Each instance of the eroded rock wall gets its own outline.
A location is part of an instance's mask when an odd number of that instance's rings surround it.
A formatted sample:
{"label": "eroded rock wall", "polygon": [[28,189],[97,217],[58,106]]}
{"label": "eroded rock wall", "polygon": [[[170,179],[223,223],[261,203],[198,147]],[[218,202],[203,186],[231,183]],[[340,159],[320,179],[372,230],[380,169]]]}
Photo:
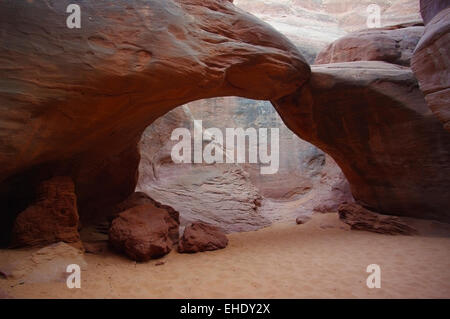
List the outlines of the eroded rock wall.
{"label": "eroded rock wall", "polygon": [[288,127],[302,138],[318,146],[333,157],[342,169],[351,186],[352,192],[357,202],[373,211],[388,214],[450,221],[450,199],[446,191],[450,186],[450,135],[431,112],[425,102],[423,95],[411,70],[383,62],[358,62],[340,63],[314,66],[312,80],[295,94],[273,102]]}
{"label": "eroded rock wall", "polygon": [[321,64],[360,61],[382,61],[405,66],[410,66],[412,55],[424,31],[424,26],[415,26],[405,27],[399,26],[393,29],[391,28],[385,28],[369,29],[348,34],[332,43],[319,53],[314,64]]}
{"label": "eroded rock wall", "polygon": [[399,24],[418,23],[422,20],[419,11],[419,0],[366,0],[362,1],[344,0],[238,0],[233,1],[239,7],[255,15],[262,20],[267,22],[289,38],[299,49],[310,64],[313,64],[318,53],[331,43],[351,32],[359,31],[367,28],[368,6],[374,4],[379,5],[381,16],[381,27],[385,27]]}
{"label": "eroded rock wall", "polygon": [[[274,220],[294,220],[298,215],[310,214],[316,210],[323,212],[336,211],[337,207],[343,202],[352,200],[348,184],[340,169],[332,159],[316,147],[300,139],[286,127],[272,105],[267,102],[230,97],[196,101],[175,109],[159,119],[146,129],[140,142],[141,161],[139,168],[138,190],[143,191],[159,201],[174,207],[180,212],[183,225],[193,221],[206,222],[223,228],[228,232],[253,230],[270,225]],[[171,150],[179,140],[171,141],[171,134],[177,128],[188,128],[192,139],[194,137],[194,120],[202,120],[203,131],[209,128],[219,128],[225,137],[226,128],[269,128],[279,129],[279,168],[275,174],[261,174],[261,167],[267,165],[260,162],[255,164],[248,163],[248,154],[245,163],[228,164],[224,163],[212,164],[200,163],[196,164],[175,164],[171,157]],[[210,141],[205,139],[203,143],[204,148]],[[273,149],[270,137],[268,149]],[[190,159],[193,163],[193,147]],[[259,149],[251,149],[257,153]],[[225,141],[222,147],[226,148]]]}
{"label": "eroded rock wall", "polygon": [[450,64],[449,60],[450,54],[450,7],[436,14],[427,24],[424,34],[416,48],[412,60],[412,68],[416,77],[425,96],[426,101],[430,109],[442,123],[445,129],[450,132]]}

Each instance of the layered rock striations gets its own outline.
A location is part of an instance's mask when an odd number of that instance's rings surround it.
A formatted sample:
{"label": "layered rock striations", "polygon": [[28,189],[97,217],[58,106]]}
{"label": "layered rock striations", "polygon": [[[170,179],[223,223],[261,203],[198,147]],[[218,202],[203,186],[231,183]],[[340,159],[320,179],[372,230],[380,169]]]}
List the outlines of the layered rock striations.
{"label": "layered rock striations", "polygon": [[349,225],[350,225],[352,230],[360,230],[392,235],[414,235],[419,234],[417,230],[399,217],[382,215],[372,212],[356,204],[344,204],[339,207],[339,214],[340,220]]}
{"label": "layered rock striations", "polygon": [[349,34],[332,43],[319,53],[315,61],[316,64],[322,64],[359,61],[382,61],[405,66],[410,66],[411,58],[416,47],[424,31],[424,27],[420,26],[413,26],[404,28],[393,28],[369,29]]}
{"label": "layered rock striations", "polygon": [[431,110],[442,123],[447,131],[450,131],[450,66],[449,62],[450,52],[450,7],[435,15],[427,24],[424,34],[416,48],[412,60],[412,68],[416,77],[425,96],[426,102]]}
{"label": "layered rock striations", "polygon": [[[285,126],[277,113],[269,102],[229,97],[202,100],[190,103],[174,110],[157,120],[144,131],[139,146],[141,156],[137,189],[148,194],[152,197],[179,210],[182,225],[197,221],[204,222],[223,228],[226,232],[247,231],[259,229],[279,220],[293,221],[298,215],[309,214],[318,210],[322,212],[336,211],[338,206],[343,202],[352,200],[348,183],[336,163],[328,156],[314,146],[300,139]],[[249,163],[247,153],[245,163],[220,164],[194,163],[193,148],[190,155],[191,163],[175,164],[171,156],[171,150],[180,141],[171,139],[172,132],[179,127],[189,130],[192,139],[194,135],[194,121],[202,121],[204,135],[202,142],[205,148],[211,141],[205,131],[210,128],[217,128],[225,135],[226,128],[251,128],[257,131],[261,128],[278,130],[279,165],[276,173],[265,175],[261,174],[261,168],[268,165],[264,163]],[[225,154],[226,142],[220,145],[221,152]],[[271,140],[269,137],[267,149],[273,149]],[[258,148],[250,150],[258,154]]]}
{"label": "layered rock striations", "polygon": [[365,0],[361,1],[347,0],[234,0],[236,5],[250,12],[270,24],[290,39],[299,49],[310,64],[314,63],[317,54],[326,48],[329,44],[351,32],[359,31],[368,28],[368,17],[371,12],[369,6],[378,5],[380,10],[380,27],[389,27],[394,25],[407,24],[417,25],[423,22],[419,12],[419,0]]}

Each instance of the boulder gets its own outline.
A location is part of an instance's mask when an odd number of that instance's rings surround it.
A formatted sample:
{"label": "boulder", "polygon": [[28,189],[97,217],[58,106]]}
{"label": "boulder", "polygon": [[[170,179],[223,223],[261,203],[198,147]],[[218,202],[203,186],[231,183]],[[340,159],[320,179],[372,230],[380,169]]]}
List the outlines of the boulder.
{"label": "boulder", "polygon": [[17,216],[13,227],[12,242],[12,247],[33,246],[44,246],[50,244],[59,242],[74,243],[80,241],[78,230],[79,222],[79,218],[77,208],[77,201],[72,180],[68,177],[63,176],[61,177],[55,177],[40,184],[37,190],[36,201]]}
{"label": "boulder", "polygon": [[450,221],[450,198],[447,193],[450,188],[450,134],[430,112],[411,70],[400,66],[378,61],[362,61],[312,66],[313,75],[309,83],[293,94],[273,102],[284,121],[291,130],[303,139],[317,146],[334,158],[349,181],[354,198],[360,204],[376,212],[444,221]]}
{"label": "boulder", "polygon": [[260,213],[259,208],[262,198],[258,190],[250,181],[247,173],[237,165],[231,164],[201,165],[197,164],[185,166],[187,165],[172,164],[163,166],[159,171],[160,179],[150,184],[144,185],[140,184],[140,190],[147,192],[162,202],[166,203],[180,211],[181,215],[181,224],[185,225],[191,222],[205,222],[222,228],[227,232],[246,231],[255,230],[270,225],[270,220]]}
{"label": "boulder", "polygon": [[357,204],[345,204],[341,205],[338,212],[340,220],[349,225],[350,225],[352,230],[360,230],[392,235],[414,235],[418,233],[417,230],[409,225],[399,217],[393,216],[381,215],[368,210]]}
{"label": "boulder", "polygon": [[179,212],[170,206],[162,204],[148,196],[145,192],[134,192],[124,201],[118,204],[114,207],[111,215],[110,216],[111,221],[115,219],[121,213],[134,207],[149,204],[167,211],[170,215],[169,226],[169,236],[174,244],[178,242],[179,236],[179,225],[180,223]]}
{"label": "boulder", "polygon": [[180,239],[178,246],[178,251],[181,253],[193,253],[205,251],[209,251],[221,249],[225,248],[228,244],[228,239],[223,231],[219,228],[214,226],[199,222],[193,223],[185,227],[183,235]]}
{"label": "boulder", "polygon": [[422,35],[424,30],[424,26],[413,26],[409,27],[396,29],[392,27],[375,29],[369,29],[356,32],[347,35],[335,41],[318,54],[314,64],[324,64],[342,62],[365,61],[382,61],[405,66],[409,66],[413,52]]}
{"label": "boulder", "polygon": [[170,237],[170,230],[173,226],[174,220],[167,210],[155,206],[151,204],[146,204],[131,208],[119,214],[117,218],[113,220],[109,233],[109,240],[112,246],[117,250],[123,252],[131,259],[137,261],[147,261],[153,258],[158,258],[163,256],[170,252],[174,243],[172,241]]}
{"label": "boulder", "polygon": [[424,34],[416,48],[412,60],[412,68],[416,77],[425,96],[426,101],[430,109],[441,122],[448,131],[450,131],[450,67],[449,63],[450,51],[450,7],[438,13],[427,25]]}
{"label": "boulder", "polygon": [[446,0],[420,0],[420,12],[425,24],[428,24],[438,13],[447,8],[450,7],[450,1]]}

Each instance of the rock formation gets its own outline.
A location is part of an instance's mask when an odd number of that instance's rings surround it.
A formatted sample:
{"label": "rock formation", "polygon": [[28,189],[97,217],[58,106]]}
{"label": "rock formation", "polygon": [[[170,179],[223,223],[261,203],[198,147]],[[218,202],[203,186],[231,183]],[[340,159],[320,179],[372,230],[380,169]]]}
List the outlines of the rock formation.
{"label": "rock formation", "polygon": [[[203,222],[221,227],[227,232],[250,231],[265,227],[278,220],[294,220],[298,215],[311,213],[317,209],[323,212],[336,211],[341,203],[352,200],[349,186],[337,164],[316,147],[300,139],[286,127],[277,113],[269,102],[229,97],[202,100],[190,103],[172,111],[157,120],[144,131],[139,146],[141,156],[137,189],[148,194],[152,197],[175,208],[180,212],[181,224],[185,225],[192,222]],[[171,158],[172,147],[179,141],[171,141],[171,133],[177,128],[188,128],[194,136],[193,127],[194,120],[202,120],[204,129],[214,127],[224,132],[226,128],[279,128],[279,172],[265,176],[260,173],[262,163],[216,164],[174,164]],[[205,146],[211,141],[204,139]]]}
{"label": "rock formation", "polygon": [[318,55],[315,62],[317,64],[324,64],[342,62],[365,61],[382,61],[405,66],[409,66],[413,52],[423,33],[425,27],[419,26],[414,26],[403,28],[393,28],[369,29],[352,33],[339,39],[331,44],[321,52]]}
{"label": "rock formation", "polygon": [[228,243],[228,239],[223,231],[217,227],[203,223],[194,223],[187,226],[184,231],[183,235],[180,239],[178,247],[178,251],[181,253],[192,253],[222,249],[226,247]]}
{"label": "rock formation", "polygon": [[139,156],[136,146],[143,131],[154,120],[176,106],[198,99],[227,95],[269,100],[279,98],[292,92],[309,78],[310,68],[293,44],[267,24],[237,8],[229,0],[186,0],[150,1],[118,0],[112,5],[110,1],[87,1],[82,3],[82,29],[70,29],[66,27],[66,8],[72,1],[64,0],[48,4],[42,1],[20,2],[8,0],[0,2],[1,19],[0,48],[0,71],[3,75],[0,96],[0,185],[1,195],[0,204],[6,216],[2,228],[10,229],[10,220],[30,203],[33,190],[40,181],[55,175],[67,175],[73,177],[76,186],[82,220],[88,219],[99,210],[110,207],[123,200],[134,191]]}
{"label": "rock formation", "polygon": [[[313,189],[323,170],[326,160],[326,155],[318,148],[302,140],[287,128],[273,106],[267,101],[258,101],[234,97],[227,97],[202,100],[189,103],[185,107],[191,116],[190,124],[195,119],[203,120],[204,129],[211,127],[219,128],[223,132],[228,128],[253,128],[257,130],[260,128],[279,129],[279,164],[277,172],[273,174],[261,174],[261,167],[268,166],[259,161],[255,163],[248,163],[248,156],[245,163],[238,163],[249,175],[250,180],[256,187],[264,198],[287,200],[292,199],[299,195],[303,195]],[[268,149],[272,149],[271,140],[269,137],[268,142]],[[258,149],[255,148],[251,150],[258,154]]]}
{"label": "rock formation", "polygon": [[332,42],[344,36],[349,32],[359,31],[367,28],[368,6],[374,4],[379,5],[381,12],[381,27],[403,24],[414,24],[422,22],[419,12],[419,0],[361,0],[357,1],[353,0],[234,0],[235,5],[253,14],[271,25],[290,39],[298,48],[310,64],[314,62],[316,55]]}
{"label": "rock formation", "polygon": [[450,8],[447,8],[434,16],[427,24],[424,34],[416,48],[412,60],[412,68],[419,82],[421,89],[425,95],[426,101],[429,107],[436,116],[443,124],[446,129],[450,132],[450,67],[449,63],[450,51]]}
{"label": "rock formation", "polygon": [[157,208],[163,209],[168,212],[171,218],[169,225],[169,237],[174,244],[178,242],[179,234],[179,225],[180,223],[179,212],[170,206],[161,204],[148,196],[148,195],[142,192],[134,192],[124,201],[120,203],[115,206],[110,214],[108,219],[113,220],[121,213],[137,206],[145,205],[149,204]]}
{"label": "rock formation", "polygon": [[351,226],[351,230],[361,230],[392,235],[414,235],[418,233],[416,229],[412,227],[398,217],[382,215],[372,212],[356,204],[343,204],[339,209],[339,214],[340,220]]}
{"label": "rock formation", "polygon": [[428,24],[438,13],[447,8],[450,7],[450,2],[447,0],[420,0],[420,12],[425,24]]}
{"label": "rock formation", "polygon": [[311,217],[309,216],[300,216],[296,218],[296,223],[300,225],[303,224],[304,224],[311,220]]}
{"label": "rock formation", "polygon": [[[0,235],[7,240],[14,218],[32,204],[34,191],[41,182],[55,176],[70,176],[75,183],[81,219],[95,219],[97,214],[106,214],[135,191],[139,158],[138,141],[147,126],[174,108],[192,101],[220,96],[237,96],[252,99],[273,101],[289,128],[333,157],[349,180],[355,198],[363,205],[378,212],[449,221],[449,200],[446,192],[449,188],[449,134],[430,113],[411,71],[404,67],[378,62],[363,62],[316,66],[311,80],[311,69],[295,45],[273,28],[225,0],[149,0],[83,1],[82,6],[82,29],[66,28],[68,0],[54,2],[5,0],[0,2],[0,71],[2,75],[0,98],[0,206],[2,210]],[[170,213],[150,205],[155,213],[150,218],[140,205],[121,214],[112,225],[113,242],[135,259],[145,259],[166,253],[170,248]],[[182,183],[177,190],[188,191],[190,196],[200,196],[205,188],[211,193],[211,198],[228,209],[240,199],[248,216],[256,216],[258,226],[267,221],[257,209],[261,198],[244,169],[233,167],[211,173],[192,171],[190,183],[198,176],[197,193]],[[295,11],[300,3],[319,14],[324,3],[346,32],[366,20],[366,7],[373,1],[290,1]],[[412,1],[401,0],[383,9],[385,13],[403,11],[408,16]],[[224,190],[231,193],[231,201],[224,203]],[[424,88],[429,104],[431,93]],[[153,226],[148,223],[148,218],[157,220]],[[275,186],[263,191],[275,193]],[[429,23],[429,35],[434,24]],[[222,192],[213,197],[219,187]],[[129,234],[134,227],[137,234]],[[153,247],[149,239],[158,243]],[[380,0],[380,4],[391,2]]]}
{"label": "rock formation", "polygon": [[450,135],[430,112],[411,70],[383,62],[363,61],[313,66],[312,79],[296,93],[273,102],[288,127],[302,138],[316,145],[333,157],[339,165],[350,183],[353,195],[358,203],[376,212],[389,214],[450,221],[450,198],[446,191],[450,186]]}
{"label": "rock formation", "polygon": [[33,246],[43,246],[61,241],[69,243],[79,242],[80,239],[78,231],[79,221],[75,191],[73,181],[68,177],[55,177],[40,184],[37,190],[37,200],[24,211],[19,214],[14,223],[12,247]]}
{"label": "rock formation", "polygon": [[151,203],[146,205],[136,206],[125,211],[119,214],[117,218],[113,220],[109,233],[109,240],[112,246],[117,250],[123,252],[130,258],[136,261],[147,261],[153,258],[159,258],[170,252],[174,243],[170,237],[170,230],[176,228],[178,230],[179,222],[173,219],[167,210],[153,206]]}
{"label": "rock formation", "polygon": [[199,221],[221,227],[228,232],[253,230],[270,225],[270,221],[257,210],[262,198],[258,190],[251,182],[247,173],[238,164],[219,164],[215,165],[201,164],[175,164],[171,158],[171,149],[177,142],[170,139],[173,130],[180,127],[192,129],[194,119],[188,108],[184,106],[174,110],[157,120],[144,131],[139,146],[141,157],[137,190],[145,193],[160,202],[168,205],[180,212],[180,220],[182,225]]}

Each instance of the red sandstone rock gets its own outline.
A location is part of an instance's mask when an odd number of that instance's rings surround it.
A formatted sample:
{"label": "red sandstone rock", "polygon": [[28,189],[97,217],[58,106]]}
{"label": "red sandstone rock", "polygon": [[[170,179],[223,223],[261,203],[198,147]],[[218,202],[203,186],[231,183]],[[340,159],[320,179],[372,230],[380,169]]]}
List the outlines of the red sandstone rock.
{"label": "red sandstone rock", "polygon": [[18,215],[14,223],[12,243],[12,247],[31,246],[42,246],[62,241],[62,242],[71,243],[79,242],[78,223],[79,219],[78,215],[76,198],[73,181],[68,177],[55,177],[41,183],[37,190],[37,200],[24,211]]}
{"label": "red sandstone rock", "polygon": [[414,235],[418,233],[416,229],[410,226],[400,218],[395,216],[391,216],[381,215],[370,211],[357,204],[343,204],[339,209],[339,214],[340,220],[351,226],[351,230],[361,230],[392,235]]}
{"label": "red sandstone rock", "polygon": [[281,97],[292,92],[309,78],[310,69],[295,46],[270,26],[224,0],[177,0],[155,1],[115,0],[113,5],[108,1],[85,1],[82,5],[82,26],[79,30],[66,28],[66,9],[71,0],[52,1],[51,8],[43,1],[1,1],[2,25],[0,48],[0,73],[4,74],[0,96],[2,131],[0,137],[0,205],[13,212],[20,211],[17,202],[11,199],[23,185],[60,171],[74,178],[82,217],[87,219],[127,198],[134,191],[139,157],[137,145],[143,130],[156,119],[173,108],[191,101],[211,97],[228,95],[267,100]]}
{"label": "red sandstone rock", "polygon": [[220,228],[210,225],[203,223],[197,222],[199,223],[193,223],[189,225],[185,228],[183,236],[180,239],[178,246],[178,251],[181,253],[192,253],[222,249],[226,247],[228,243],[228,240],[225,234]]}
{"label": "red sandstone rock", "polygon": [[134,207],[119,214],[117,218],[113,220],[109,233],[109,239],[112,246],[118,250],[123,252],[130,258],[137,261],[147,261],[153,258],[159,258],[170,252],[173,244],[169,233],[173,220],[168,211],[149,204]]}
{"label": "red sandstone rock", "polygon": [[134,207],[149,204],[167,211],[171,217],[169,221],[169,236],[174,244],[178,242],[179,236],[179,224],[180,226],[179,212],[170,206],[162,204],[149,197],[146,193],[140,192],[134,192],[124,201],[116,205],[113,210],[111,216],[111,220],[115,219],[119,214]]}
{"label": "red sandstone rock", "polygon": [[446,0],[420,0],[420,9],[421,15],[426,25],[427,24],[438,14],[438,13],[447,8],[450,7],[450,1]]}
{"label": "red sandstone rock", "polygon": [[341,38],[331,44],[321,52],[318,55],[315,62],[317,64],[324,64],[342,62],[365,61],[383,61],[409,67],[412,54],[424,31],[424,27],[418,26],[409,27],[396,29],[390,28],[370,29],[352,33]]}
{"label": "red sandstone rock", "polygon": [[[65,28],[65,9],[70,1],[52,2],[52,10],[40,2],[20,3],[0,2],[0,10],[3,14],[0,47],[0,69],[4,75],[4,89],[0,94],[2,130],[0,137],[0,194],[9,204],[2,204],[6,211],[20,211],[16,206],[27,201],[11,200],[19,194],[29,200],[29,189],[19,192],[24,185],[33,185],[60,170],[74,177],[85,218],[124,199],[134,191],[139,154],[136,147],[141,133],[152,121],[174,107],[196,99],[222,95],[235,95],[258,99],[276,99],[298,88],[309,78],[309,69],[295,47],[270,27],[224,1],[177,0],[145,2],[119,0],[107,5],[102,1],[86,1],[83,5],[83,17],[88,17],[79,31]],[[414,125],[422,122],[410,114],[402,124],[420,130],[413,137],[419,137],[418,162],[424,164],[424,177],[431,170],[431,177],[425,177],[423,187],[420,178],[404,179],[394,181],[398,174],[403,178],[410,166],[402,153],[393,151],[389,134],[378,131],[376,123],[369,132],[364,125],[357,126],[353,111],[341,117],[323,116],[319,138],[309,136],[321,146],[321,138],[328,139],[326,127],[334,135],[336,126],[344,132],[348,127],[335,124],[352,122],[356,136],[362,136],[378,145],[386,143],[390,151],[386,154],[369,154],[369,159],[381,157],[388,163],[377,163],[372,167],[365,151],[374,149],[350,139],[328,144],[328,149],[342,166],[347,161],[345,174],[353,176],[353,191],[373,202],[380,203],[386,190],[388,209],[392,206],[392,196],[402,203],[407,203],[412,187],[416,187],[410,206],[417,205],[419,191],[429,187],[424,193],[429,202],[411,210],[414,214],[430,205],[436,208],[441,195],[427,196],[448,188],[445,178],[436,179],[435,171],[445,166],[435,154],[436,142],[442,134],[432,137],[427,125]],[[381,90],[387,86],[389,101],[406,99],[410,82],[399,76],[400,93],[396,97],[390,83],[375,83]],[[367,101],[365,82],[355,82],[349,90],[360,89],[355,108],[365,110],[365,105],[358,100]],[[389,118],[390,114],[384,113],[373,119],[386,130],[397,117]],[[411,163],[417,159],[412,154],[412,141],[399,140],[402,150],[409,147]],[[432,160],[424,162],[428,136],[431,140]],[[337,14],[348,4],[353,5],[355,1],[335,2]],[[289,121],[292,128],[299,114],[294,114]],[[348,151],[346,142],[355,148],[357,154]],[[348,94],[342,91],[335,96],[345,99]],[[376,102],[383,106],[384,99],[378,98]],[[417,91],[412,87],[412,96],[417,97]],[[324,109],[333,103],[322,103]],[[413,164],[414,171],[418,170],[418,164]],[[431,216],[426,209],[423,216]],[[396,114],[396,107],[391,107],[392,112]],[[434,217],[442,215],[433,211]],[[394,76],[388,80],[398,81]],[[388,124],[383,124],[386,115]],[[373,91],[367,89],[369,97]],[[380,176],[372,177],[376,171]],[[342,148],[341,152],[331,149]]]}
{"label": "red sandstone rock", "polygon": [[402,24],[404,25],[422,23],[419,11],[419,0],[376,0],[328,0],[324,1],[310,0],[291,0],[287,1],[273,0],[240,0],[234,2],[237,6],[254,14],[259,18],[269,23],[286,36],[297,46],[309,63],[314,63],[315,58],[327,45],[351,32],[367,29],[367,9],[369,5],[375,3],[380,6],[382,14],[380,23],[382,27]]}
{"label": "red sandstone rock", "polygon": [[437,14],[427,25],[423,36],[417,46],[412,59],[412,68],[419,82],[421,89],[425,95],[425,98],[429,107],[432,111],[443,124],[446,129],[450,132],[450,68],[449,64],[450,50],[450,7]]}
{"label": "red sandstone rock", "polygon": [[450,198],[447,193],[450,188],[450,135],[436,118],[431,115],[411,70],[388,63],[371,61],[333,64],[313,66],[313,74],[310,82],[296,93],[274,102],[275,106],[289,128],[302,138],[316,145],[333,157],[341,168],[350,183],[353,196],[358,203],[377,212],[405,216],[450,221]]}
{"label": "red sandstone rock", "polygon": [[[126,198],[134,189],[139,156],[136,147],[140,134],[149,123],[175,106],[196,99],[220,95],[235,95],[261,99],[273,99],[289,93],[302,84],[309,76],[309,69],[295,47],[270,27],[225,1],[195,1],[179,0],[152,3],[152,7],[141,2],[121,0],[107,6],[102,0],[83,3],[83,17],[88,17],[80,30],[70,30],[65,27],[67,1],[54,2],[52,10],[38,2],[22,3],[11,6],[9,2],[1,2],[0,8],[5,14],[2,24],[2,42],[8,45],[0,51],[0,68],[7,76],[4,81],[7,88],[21,88],[2,91],[0,101],[4,107],[0,116],[5,122],[0,151],[0,173],[2,194],[13,206],[6,209],[14,211],[17,201],[11,199],[22,186],[38,182],[55,171],[64,171],[75,179],[83,216],[87,218]],[[343,5],[335,3],[337,12],[348,5],[353,9],[354,2],[348,1]],[[38,82],[33,74],[40,74]]]}

